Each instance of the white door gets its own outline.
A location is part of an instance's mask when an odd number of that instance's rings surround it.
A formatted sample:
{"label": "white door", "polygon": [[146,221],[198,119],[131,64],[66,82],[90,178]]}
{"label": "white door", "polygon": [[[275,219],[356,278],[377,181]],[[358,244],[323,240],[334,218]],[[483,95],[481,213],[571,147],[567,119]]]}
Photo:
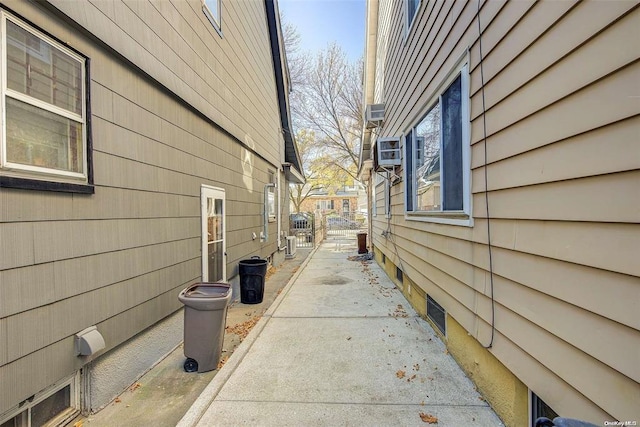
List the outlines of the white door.
{"label": "white door", "polygon": [[201,211],[202,233],[202,280],[208,282],[226,281],[226,253],[225,236],[226,232],[225,215],[225,193],[223,189],[205,186],[203,185],[201,189]]}

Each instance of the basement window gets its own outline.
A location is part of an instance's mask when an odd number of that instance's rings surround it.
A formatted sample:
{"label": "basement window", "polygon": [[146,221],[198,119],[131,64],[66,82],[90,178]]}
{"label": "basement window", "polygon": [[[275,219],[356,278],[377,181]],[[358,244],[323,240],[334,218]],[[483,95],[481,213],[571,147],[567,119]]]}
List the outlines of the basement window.
{"label": "basement window", "polygon": [[397,267],[396,268],[396,279],[401,283],[403,283],[403,273],[401,269]]}
{"label": "basement window", "polygon": [[63,425],[68,422],[79,413],[80,404],[79,401],[79,382],[78,375],[76,374],[71,377],[31,397],[23,402],[11,411],[0,416],[0,427],[22,427],[52,425],[50,426]]}
{"label": "basement window", "polygon": [[542,417],[546,417],[552,420],[559,416],[555,411],[533,392],[530,390],[530,404],[531,420],[530,425],[535,427],[535,422],[538,418]]}
{"label": "basement window", "polygon": [[431,296],[427,295],[427,299],[426,306],[427,317],[435,324],[442,334],[446,336],[446,310],[435,301]]}

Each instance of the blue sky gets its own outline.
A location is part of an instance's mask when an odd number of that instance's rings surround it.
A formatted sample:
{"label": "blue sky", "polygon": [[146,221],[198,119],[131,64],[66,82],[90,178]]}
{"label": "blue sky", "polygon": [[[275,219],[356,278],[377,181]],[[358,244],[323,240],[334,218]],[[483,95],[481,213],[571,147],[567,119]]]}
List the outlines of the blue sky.
{"label": "blue sky", "polygon": [[301,49],[315,52],[326,47],[330,43],[334,41],[344,49],[350,61],[358,60],[363,54],[364,49],[365,15],[365,0],[278,0],[279,8],[284,21],[293,24],[301,35]]}

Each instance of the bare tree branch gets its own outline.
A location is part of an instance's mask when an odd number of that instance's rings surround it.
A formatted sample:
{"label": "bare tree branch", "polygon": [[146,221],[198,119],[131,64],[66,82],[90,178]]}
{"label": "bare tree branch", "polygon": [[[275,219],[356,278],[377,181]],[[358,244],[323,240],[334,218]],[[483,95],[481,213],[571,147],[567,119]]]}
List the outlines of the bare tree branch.
{"label": "bare tree branch", "polygon": [[[305,145],[301,152],[302,159],[308,184],[299,188],[292,187],[292,202],[297,209],[310,192],[322,187],[337,185],[342,186],[348,181],[357,181],[357,174],[363,119],[361,102],[362,98],[362,85],[363,61],[349,62],[343,49],[334,43],[313,56],[300,52],[300,38],[295,28],[289,24],[284,25],[285,46],[293,88],[290,98],[290,103],[294,127],[298,136],[299,147]],[[307,139],[301,144],[303,138]]]}

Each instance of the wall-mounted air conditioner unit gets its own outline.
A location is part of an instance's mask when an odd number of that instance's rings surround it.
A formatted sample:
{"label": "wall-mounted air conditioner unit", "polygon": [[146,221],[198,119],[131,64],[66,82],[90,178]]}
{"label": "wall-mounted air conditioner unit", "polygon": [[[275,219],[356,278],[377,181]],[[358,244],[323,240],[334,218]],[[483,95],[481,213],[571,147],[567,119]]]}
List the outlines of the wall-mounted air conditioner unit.
{"label": "wall-mounted air conditioner unit", "polygon": [[401,160],[400,139],[397,137],[389,137],[385,138],[378,138],[376,142],[376,147],[378,158],[378,166],[383,167],[393,167],[401,165]]}
{"label": "wall-mounted air conditioner unit", "polygon": [[296,254],[296,247],[297,249],[296,240],[296,236],[287,236],[286,239],[286,244],[285,257],[288,258],[294,258]]}
{"label": "wall-mounted air conditioner unit", "polygon": [[385,104],[368,104],[365,109],[365,120],[367,128],[379,127],[384,119],[385,109]]}

